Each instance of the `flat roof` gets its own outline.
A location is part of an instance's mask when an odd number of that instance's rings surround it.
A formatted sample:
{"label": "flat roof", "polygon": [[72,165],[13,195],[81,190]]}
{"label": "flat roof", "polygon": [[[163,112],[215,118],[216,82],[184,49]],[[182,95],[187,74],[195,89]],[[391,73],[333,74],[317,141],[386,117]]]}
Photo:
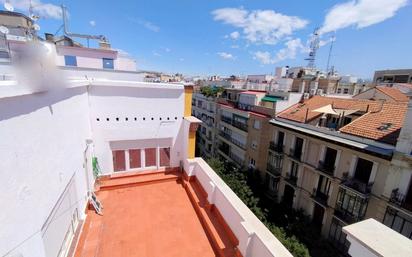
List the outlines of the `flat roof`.
{"label": "flat roof", "polygon": [[[213,212],[208,212],[208,217],[200,219],[197,212],[202,211],[207,212],[206,207],[202,201],[201,189],[197,190],[196,186],[191,187],[191,191],[183,186],[180,173],[176,171],[169,172],[143,172],[100,180],[100,189],[96,194],[103,206],[103,216],[98,215],[92,210],[87,210],[87,217],[75,251],[75,257],[83,257],[87,256],[100,257],[125,256],[131,257],[184,256],[217,256],[216,247],[224,247],[223,256],[234,256],[235,246],[230,243],[229,236],[224,233],[225,229],[220,225],[219,217],[215,216]],[[221,239],[221,244],[216,246],[211,239],[210,231],[205,228],[205,222],[217,232],[213,237]],[[195,196],[191,194],[194,190]]]}
{"label": "flat roof", "polygon": [[393,257],[397,257],[412,256],[412,240],[411,240],[397,232],[377,221],[373,219],[369,219],[347,226],[343,227],[343,231],[349,236],[378,256]]}

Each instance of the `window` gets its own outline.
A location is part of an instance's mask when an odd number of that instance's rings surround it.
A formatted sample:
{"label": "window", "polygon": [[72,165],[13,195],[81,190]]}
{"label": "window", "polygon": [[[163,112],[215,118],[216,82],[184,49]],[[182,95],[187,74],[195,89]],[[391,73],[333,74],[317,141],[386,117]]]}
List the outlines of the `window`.
{"label": "window", "polygon": [[129,165],[131,169],[137,168],[141,168],[141,150],[139,149],[130,149],[129,152]]}
{"label": "window", "polygon": [[272,192],[277,192],[278,190],[279,179],[276,178],[272,176],[268,175],[268,189]]}
{"label": "window", "polygon": [[103,58],[103,68],[106,69],[114,69],[114,60],[110,58]]}
{"label": "window", "polygon": [[254,120],[253,128],[260,130],[259,129],[261,128],[261,124],[259,120]]}
{"label": "window", "polygon": [[337,91],[338,94],[342,93],[341,92],[341,88],[338,88]]}
{"label": "window", "polygon": [[252,158],[250,160],[250,165],[255,166],[256,165],[256,161]]}
{"label": "window", "polygon": [[344,89],[343,93],[346,94],[350,93],[349,92],[349,89],[348,88],[344,88]]}
{"label": "window", "polygon": [[152,166],[156,166],[156,158],[157,160],[156,153],[157,148],[146,148],[145,151],[145,166],[148,167]]}
{"label": "window", "polygon": [[291,166],[290,177],[294,177],[297,178],[298,170],[298,163],[297,163],[293,161],[290,163],[292,163]]}
{"label": "window", "polygon": [[64,58],[65,62],[65,66],[77,66],[77,60],[76,56],[65,55]]}
{"label": "window", "polygon": [[360,158],[358,158],[358,159],[354,175],[354,178],[359,181],[366,184],[369,182],[370,177],[373,165],[373,162]]}
{"label": "window", "polygon": [[115,172],[120,171],[124,171],[126,170],[126,166],[125,151],[123,150],[116,150],[112,152],[113,158],[113,164],[114,170]]}

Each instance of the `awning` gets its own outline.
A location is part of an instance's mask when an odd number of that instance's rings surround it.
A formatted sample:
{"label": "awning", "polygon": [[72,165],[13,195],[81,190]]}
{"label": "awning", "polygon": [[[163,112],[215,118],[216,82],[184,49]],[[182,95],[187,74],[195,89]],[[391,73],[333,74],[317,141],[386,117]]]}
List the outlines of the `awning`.
{"label": "awning", "polygon": [[340,116],[347,116],[354,113],[358,111],[359,110],[351,109],[334,109],[331,104],[328,104],[328,105],[321,107],[317,109],[313,110],[313,112],[317,112],[322,113],[335,115]]}
{"label": "awning", "polygon": [[283,99],[280,99],[282,98],[271,96],[266,96],[262,98],[261,101],[272,102],[276,102]]}

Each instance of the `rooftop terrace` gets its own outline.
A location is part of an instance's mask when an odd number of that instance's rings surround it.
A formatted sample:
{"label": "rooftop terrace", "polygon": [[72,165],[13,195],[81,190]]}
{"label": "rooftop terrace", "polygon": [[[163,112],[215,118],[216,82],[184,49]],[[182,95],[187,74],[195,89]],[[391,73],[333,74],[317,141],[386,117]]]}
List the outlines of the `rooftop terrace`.
{"label": "rooftop terrace", "polygon": [[183,183],[180,172],[152,172],[123,177],[105,178],[100,183],[100,190],[96,193],[104,207],[103,217],[88,209],[88,215],[76,251],[75,257],[152,256],[235,256],[236,248],[232,242],[229,233],[224,229],[228,227],[213,208],[208,208],[204,192],[195,180]]}
{"label": "rooftop terrace", "polygon": [[256,256],[263,257],[276,256],[289,257],[293,256],[287,250],[207,164],[202,158],[197,158],[184,161],[184,172],[174,169],[164,172],[148,172],[117,174],[101,178],[97,185],[97,196],[104,206],[102,217],[91,210],[87,210],[87,216],[74,251],[75,257],[156,256]]}

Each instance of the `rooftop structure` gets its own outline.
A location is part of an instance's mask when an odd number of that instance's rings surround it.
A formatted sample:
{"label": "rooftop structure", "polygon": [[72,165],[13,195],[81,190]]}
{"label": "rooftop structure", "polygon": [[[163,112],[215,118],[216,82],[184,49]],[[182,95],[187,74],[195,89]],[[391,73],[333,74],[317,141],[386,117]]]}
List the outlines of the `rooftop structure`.
{"label": "rooftop structure", "polygon": [[358,136],[391,144],[395,144],[399,131],[402,126],[407,106],[405,102],[396,103],[388,102],[383,102],[361,99],[345,99],[317,96],[315,96],[301,103],[297,104],[279,114],[277,117],[301,123],[306,123],[320,127],[325,127],[330,129],[337,130],[343,133]]}

